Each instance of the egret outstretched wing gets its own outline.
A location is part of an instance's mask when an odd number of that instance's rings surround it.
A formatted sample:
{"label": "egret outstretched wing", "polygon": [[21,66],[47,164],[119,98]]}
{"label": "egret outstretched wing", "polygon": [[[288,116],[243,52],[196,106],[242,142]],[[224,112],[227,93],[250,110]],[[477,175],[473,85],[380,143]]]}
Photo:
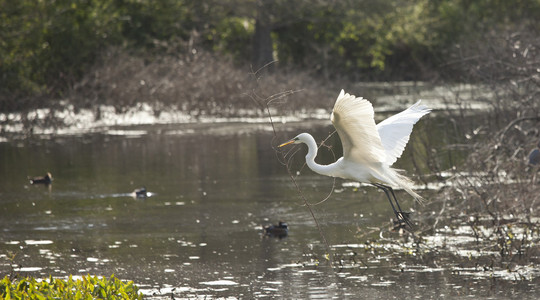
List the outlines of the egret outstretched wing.
{"label": "egret outstretched wing", "polygon": [[374,121],[374,112],[372,104],[361,97],[356,97],[346,93],[342,90],[336,101],[331,117],[331,120],[339,135],[343,146],[343,156],[345,160],[352,161],[359,163],[365,163],[386,162],[386,154]]}
{"label": "egret outstretched wing", "polygon": [[412,132],[413,126],[421,117],[429,113],[432,110],[419,103],[422,101],[419,101],[407,109],[382,121],[378,124],[376,126],[381,141],[386,153],[386,164],[391,165],[401,156],[409,140],[409,138]]}

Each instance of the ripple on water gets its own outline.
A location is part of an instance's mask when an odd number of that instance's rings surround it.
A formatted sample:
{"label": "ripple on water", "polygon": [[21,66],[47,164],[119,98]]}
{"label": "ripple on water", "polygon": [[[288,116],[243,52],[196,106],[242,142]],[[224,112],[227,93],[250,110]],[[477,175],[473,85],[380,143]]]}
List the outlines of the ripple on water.
{"label": "ripple on water", "polygon": [[25,240],[25,244],[30,245],[44,245],[53,244],[53,241],[49,240]]}
{"label": "ripple on water", "polygon": [[207,281],[201,282],[198,284],[213,286],[227,286],[238,285],[238,283],[230,280],[226,280],[222,279],[223,280]]}
{"label": "ripple on water", "polygon": [[19,272],[33,272],[40,271],[44,268],[38,267],[22,267],[14,269]]}

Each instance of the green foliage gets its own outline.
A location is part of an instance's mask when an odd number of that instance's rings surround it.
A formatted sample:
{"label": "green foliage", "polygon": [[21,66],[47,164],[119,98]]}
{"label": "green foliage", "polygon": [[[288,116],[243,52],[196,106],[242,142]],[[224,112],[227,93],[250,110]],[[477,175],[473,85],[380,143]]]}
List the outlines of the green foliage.
{"label": "green foliage", "polygon": [[220,54],[225,54],[248,66],[251,60],[255,20],[263,18],[272,29],[273,49],[281,64],[299,66],[315,73],[363,79],[419,79],[446,62],[455,45],[477,40],[489,31],[527,26],[534,32],[539,30],[540,0],[505,1],[501,0],[414,0],[342,1],[277,0],[273,1],[246,0],[0,0],[0,110],[19,108],[18,99],[43,95],[58,95],[75,84],[87,73],[104,51],[112,47],[120,47],[131,53],[142,53],[182,55],[202,47]]}
{"label": "green foliage", "polygon": [[177,39],[181,39],[185,40],[189,38],[189,32],[194,25],[196,16],[192,15],[198,10],[187,4],[190,1],[174,0],[126,0],[117,3],[116,9],[121,12],[122,20],[122,26],[121,33],[126,42],[131,43],[134,47],[153,48],[165,41]]}
{"label": "green foliage", "polygon": [[101,49],[112,41],[119,41],[118,11],[115,10],[110,1],[82,1],[24,0],[18,1],[0,0],[0,6],[2,10],[0,25],[0,38],[1,42],[0,55],[1,59],[0,70],[2,76],[0,80],[1,92],[16,91],[24,95],[30,95],[47,92],[74,82],[88,69]]}
{"label": "green foliage", "polygon": [[250,53],[250,43],[254,30],[254,23],[252,19],[236,17],[223,18],[215,27],[214,27],[209,30],[206,36],[206,40],[213,45],[213,50],[219,53],[228,53],[237,59],[249,57]]}
{"label": "green foliage", "polygon": [[96,276],[84,276],[80,279],[74,280],[71,275],[67,280],[57,279],[50,276],[48,280],[37,281],[34,277],[28,277],[13,281],[7,276],[0,281],[0,298],[8,300],[9,299],[143,299],[143,295],[139,293],[137,288],[132,281],[126,282],[121,281],[112,275],[110,278],[99,278]]}
{"label": "green foliage", "polygon": [[[453,51],[456,44],[476,40],[481,37],[488,31],[512,28],[518,30],[523,24],[538,29],[539,25],[537,17],[540,13],[540,0],[523,0],[515,2],[485,0],[477,1],[455,0],[418,0],[414,1],[400,0],[383,0],[379,1],[346,1],[331,5],[323,1],[318,4],[308,3],[311,7],[298,17],[298,21],[277,31],[278,54],[280,61],[318,67],[328,73],[351,76],[369,73],[372,77],[360,76],[364,79],[421,79],[425,72],[447,62],[449,52]],[[286,10],[286,3],[282,9]]]}

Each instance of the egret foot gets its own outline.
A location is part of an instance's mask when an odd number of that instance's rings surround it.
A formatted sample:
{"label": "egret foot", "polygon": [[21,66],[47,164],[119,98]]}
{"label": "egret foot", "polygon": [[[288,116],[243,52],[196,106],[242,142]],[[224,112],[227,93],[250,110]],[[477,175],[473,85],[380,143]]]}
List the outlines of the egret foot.
{"label": "egret foot", "polygon": [[398,229],[407,227],[408,225],[409,229],[412,229],[412,224],[410,220],[410,216],[411,214],[410,212],[396,211],[395,210],[395,214],[397,219],[393,221],[394,225],[394,229]]}

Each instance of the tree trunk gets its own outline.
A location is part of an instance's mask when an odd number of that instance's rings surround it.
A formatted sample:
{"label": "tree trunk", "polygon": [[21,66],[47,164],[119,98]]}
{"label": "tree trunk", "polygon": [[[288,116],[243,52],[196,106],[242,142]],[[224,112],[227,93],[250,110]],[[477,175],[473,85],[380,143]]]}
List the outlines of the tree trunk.
{"label": "tree trunk", "polygon": [[271,65],[270,63],[274,61],[273,52],[273,43],[271,35],[272,29],[270,22],[270,13],[268,5],[264,3],[268,1],[261,0],[263,1],[258,1],[257,10],[257,16],[255,24],[255,30],[253,38],[252,51],[252,66],[254,71],[257,71],[264,67],[264,69],[270,69]]}

